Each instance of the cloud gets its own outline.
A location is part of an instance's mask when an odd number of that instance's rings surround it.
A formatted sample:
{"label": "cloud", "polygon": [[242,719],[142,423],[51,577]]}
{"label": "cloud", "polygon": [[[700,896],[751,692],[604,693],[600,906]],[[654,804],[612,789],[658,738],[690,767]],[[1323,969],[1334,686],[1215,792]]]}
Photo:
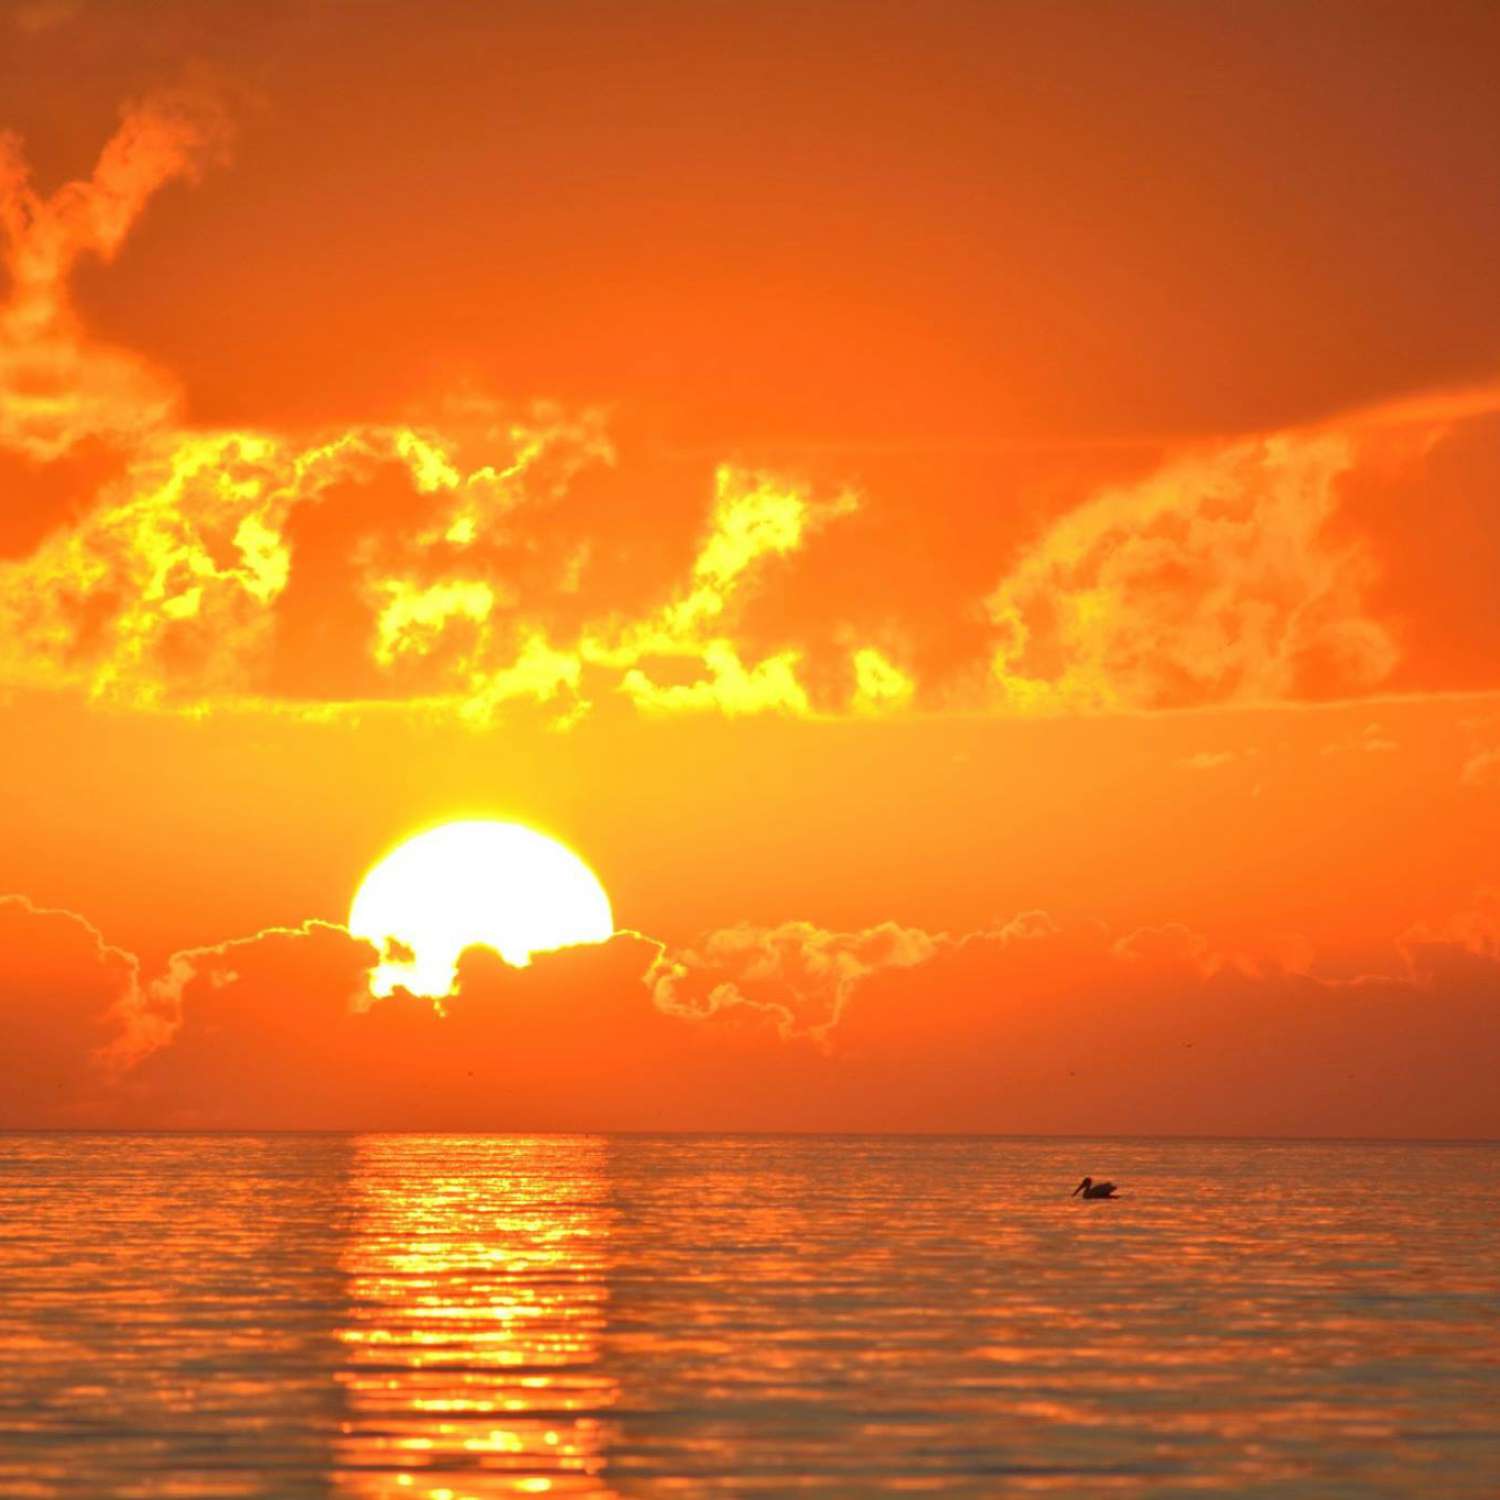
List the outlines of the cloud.
{"label": "cloud", "polygon": [[227,940],[218,944],[179,950],[170,955],[162,974],[151,981],[148,989],[161,1012],[167,1017],[172,1034],[181,1026],[185,1010],[183,998],[188,989],[201,981],[212,991],[221,991],[241,980],[240,963],[246,959],[290,945],[350,940],[360,953],[359,979],[345,997],[345,1010],[365,1009],[370,997],[364,975],[378,960],[374,948],[363,940],[352,936],[345,927],[310,918],[295,928],[271,927],[245,938]]}
{"label": "cloud", "polygon": [[64,26],[74,19],[83,8],[82,0],[19,0],[10,9],[10,17],[17,30],[28,36],[37,35]]}
{"label": "cloud", "polygon": [[[1499,387],[1423,396],[1302,429],[1206,442],[1166,442],[1152,470],[1080,462],[1074,453],[995,479],[1001,525],[926,525],[945,494],[922,495],[898,531],[860,530],[873,511],[900,505],[845,481],[748,461],[716,464],[701,477],[693,506],[677,509],[625,466],[601,412],[451,400],[419,420],[358,422],[319,433],[185,427],[175,380],[143,358],[100,342],[81,324],[69,283],[81,260],[111,261],[158,190],[196,177],[224,152],[226,113],[210,96],[165,90],[128,107],[88,179],[39,194],[15,135],[0,136],[0,230],[11,289],[0,311],[0,451],[46,505],[22,524],[7,516],[0,574],[0,685],[77,692],[133,708],[201,713],[224,709],[326,716],[383,706],[482,726],[526,714],[560,729],[623,708],[644,714],[877,718],[938,711],[997,714],[1137,712],[1231,704],[1280,704],[1422,687],[1449,669],[1403,599],[1434,597],[1425,573],[1397,588],[1413,538],[1394,531],[1435,472],[1473,509],[1493,470]],[[893,576],[868,586],[859,548],[877,543]],[[1489,600],[1482,557],[1465,598]],[[1033,508],[1044,518],[1024,537],[1014,530]],[[1443,526],[1423,530],[1423,548],[1442,546]]]}
{"label": "cloud", "polygon": [[1350,752],[1365,754],[1387,754],[1399,751],[1400,745],[1381,724],[1373,722],[1365,725],[1359,733],[1346,739],[1324,745],[1320,753],[1327,756]]}
{"label": "cloud", "polygon": [[[847,492],[822,500],[796,481],[727,466],[716,471],[708,524],[685,582],[640,614],[614,611],[589,588],[589,555],[566,527],[548,528],[531,514],[559,502],[581,471],[614,462],[598,418],[540,408],[501,418],[494,411],[462,432],[370,425],[299,443],[257,432],[168,433],[146,442],[80,521],[44,536],[28,556],[0,563],[0,673],[11,686],[78,688],[108,702],[148,709],[279,708],[317,713],[384,703],[441,711],[482,726],[519,701],[550,707],[555,723],[570,724],[600,701],[623,700],[648,713],[805,714],[812,710],[796,644],[748,660],[735,627],[766,571],[856,504]],[[900,697],[899,673],[871,662],[869,694]]]}
{"label": "cloud", "polygon": [[834,932],[797,920],[769,928],[743,923],[711,933],[694,947],[661,953],[644,977],[657,1006],[670,1015],[702,1020],[739,1008],[771,1017],[781,1035],[826,1040],[861,982],[884,969],[914,967],[930,960],[947,938],[888,922],[860,932]]}
{"label": "cloud", "polygon": [[1255,751],[1204,751],[1195,753],[1182,759],[1179,764],[1188,769],[1198,771],[1206,771],[1220,768],[1252,755]]}
{"label": "cloud", "polygon": [[518,970],[481,948],[463,956],[455,989],[440,1005],[399,992],[374,1001],[367,990],[376,951],[335,925],[316,921],[178,953],[144,983],[134,956],[110,945],[80,916],[0,900],[6,966],[0,1002],[7,1043],[6,1126],[81,1124],[203,1128],[630,1129],[940,1129],[1488,1135],[1500,1129],[1490,1077],[1500,1062],[1500,904],[1483,891],[1466,910],[1403,934],[1386,969],[1326,978],[1304,943],[1277,942],[1258,955],[1229,952],[1173,921],[1126,931],[1034,911],[970,934],[947,936],[890,922],[844,933],[803,921],[723,928],[677,950],[635,932],[542,956]]}
{"label": "cloud", "polygon": [[1465,786],[1477,789],[1500,787],[1500,748],[1477,751],[1465,763],[1460,774],[1461,783]]}
{"label": "cloud", "polygon": [[[295,443],[252,432],[179,435],[149,443],[79,524],[46,537],[29,557],[0,564],[0,666],[12,685],[80,687],[96,698],[147,708],[341,701],[411,695],[490,703],[524,690],[543,697],[556,691],[559,676],[536,673],[537,642],[506,635],[496,614],[497,589],[464,568],[474,531],[490,540],[517,506],[545,502],[556,479],[555,447],[579,465],[600,453],[590,423],[554,421],[545,411],[533,422],[515,420],[487,447],[487,460],[457,471],[451,448],[406,427],[350,429],[323,441]],[[341,524],[327,559],[317,524],[326,514]],[[412,663],[429,668],[415,683],[401,673]]]}
{"label": "cloud", "polygon": [[1021,712],[1139,710],[1360,693],[1381,683],[1398,661],[1398,645],[1365,603],[1376,573],[1373,557],[1358,541],[1333,542],[1326,529],[1336,507],[1336,483],[1354,460],[1349,441],[1335,434],[1286,434],[1181,456],[1142,482],[1105,491],[1055,521],[1029,546],[985,602],[997,635],[992,670],[1001,702]]}
{"label": "cloud", "polygon": [[68,911],[38,907],[23,895],[0,896],[0,1030],[6,1062],[0,1096],[0,1128],[79,1125],[95,1121],[108,1107],[110,1080],[117,1064],[132,1053],[131,1043],[145,1019],[136,956],[109,944],[85,918]]}
{"label": "cloud", "polygon": [[1470,905],[1435,923],[1417,923],[1401,935],[1398,946],[1414,976],[1431,984],[1456,970],[1490,972],[1500,966],[1500,889],[1482,889],[1476,893]]}
{"label": "cloud", "polygon": [[1183,924],[1168,922],[1116,935],[1100,922],[1063,920],[1039,911],[957,938],[889,924],[863,933],[832,933],[805,923],[724,929],[679,952],[665,951],[648,975],[660,1003],[702,1029],[771,1022],[785,1038],[816,1037],[821,1065],[809,1075],[800,1059],[786,1068],[815,1097],[784,1106],[801,1128],[1113,1131],[1486,1135],[1500,1127],[1492,1096],[1475,1075],[1500,1064],[1494,1000],[1500,981],[1500,921],[1493,896],[1481,896],[1472,908],[1432,931],[1408,936],[1387,970],[1348,980],[1321,977],[1306,942],[1279,938],[1257,952],[1225,951]]}
{"label": "cloud", "polygon": [[[157,427],[173,415],[179,399],[175,381],[140,357],[92,340],[82,326],[69,295],[69,277],[82,257],[112,261],[152,195],[174,179],[194,180],[227,139],[225,117],[213,99],[183,91],[163,91],[124,108],[119,128],[106,144],[88,180],[69,182],[45,198],[32,187],[20,140],[12,133],[0,134],[0,256],[9,279],[9,294],[0,306],[0,445],[40,459],[55,459],[86,437],[132,438]],[[43,21],[50,12],[33,7],[32,17]]]}
{"label": "cloud", "polygon": [[376,951],[333,924],[311,922],[176,957],[168,969],[181,1017],[172,1037],[121,1083],[121,1108],[129,1118],[194,1128],[639,1128],[662,1120],[683,1129],[703,1102],[706,1078],[758,1047],[764,1054],[781,1045],[769,1031],[761,1039],[708,1034],[656,1010],[639,980],[660,946],[635,934],[619,933],[607,942],[536,955],[526,968],[514,968],[489,951],[475,948],[462,957],[454,990],[439,1003],[400,991],[374,1000],[367,986]]}
{"label": "cloud", "polygon": [[[794,646],[746,664],[730,631],[743,598],[756,584],[767,563],[796,553],[812,533],[859,508],[856,496],[846,490],[827,500],[815,500],[806,486],[776,474],[726,465],[718,467],[709,527],[692,564],[689,585],[646,620],[618,622],[586,632],[581,650],[585,660],[622,669],[621,691],[637,707],[648,712],[687,712],[715,709],[731,717],[769,711],[806,715],[812,705],[797,672],[802,652]],[[688,680],[663,681],[663,669],[675,675],[688,671]]]}
{"label": "cloud", "polygon": [[[854,932],[833,931],[805,921],[788,921],[772,927],[743,923],[709,933],[687,948],[663,948],[644,977],[657,1005],[669,1014],[693,1021],[751,1016],[770,1021],[784,1038],[801,1037],[838,1048],[846,1015],[859,1013],[855,994],[880,975],[929,969],[946,957],[971,964],[988,954],[1008,963],[1050,964],[1063,954],[1071,965],[1083,954],[1094,968],[1126,966],[1159,974],[1182,972],[1208,974],[1231,963],[1254,969],[1256,959],[1218,953],[1205,936],[1177,923],[1137,929],[1114,940],[1097,922],[1064,923],[1045,911],[1027,911],[997,926],[955,936],[887,922]],[[914,973],[912,983],[926,983]]]}
{"label": "cloud", "polygon": [[1113,954],[1128,964],[1142,964],[1164,969],[1179,969],[1207,975],[1219,967],[1221,960],[1213,951],[1206,936],[1178,923],[1169,923],[1160,926],[1139,928],[1117,940],[1112,949]]}
{"label": "cloud", "polygon": [[360,1010],[368,1002],[367,977],[378,956],[374,948],[335,925],[311,920],[296,928],[272,928],[247,938],[175,953],[149,988],[154,998],[172,1014],[169,1033],[123,1080],[122,1089],[135,1116],[175,1126],[209,1125],[259,1117],[272,1125],[297,1117],[318,1121],[321,1095],[340,1093],[342,1071],[354,1062],[351,1045]]}
{"label": "cloud", "polygon": [[[1403,630],[1377,608],[1378,551],[1340,507],[1345,481],[1385,442],[1384,428],[1288,433],[1176,455],[1146,479],[1086,495],[1047,524],[983,601],[991,652],[922,679],[923,640],[944,636],[972,603],[939,590],[905,618],[852,617],[800,582],[790,609],[788,587],[814,547],[837,554],[837,524],[867,504],[857,494],[766,469],[724,464],[714,469],[701,532],[679,572],[612,559],[618,521],[578,498],[620,462],[599,415],[540,408],[469,426],[366,425],[299,441],[255,432],[157,434],[102,488],[91,512],[0,573],[12,684],[79,687],[112,701],[150,708],[254,707],[320,714],[379,704],[446,713],[480,727],[529,709],[562,728],[620,704],[647,715],[870,717],[953,709],[994,714],[1136,712],[1232,704],[1266,705],[1378,693],[1402,663]],[[1376,733],[1361,748],[1393,747]]]}
{"label": "cloud", "polygon": [[850,656],[856,685],[849,705],[856,715],[875,716],[897,712],[910,706],[916,694],[916,682],[908,673],[892,662],[878,648],[866,646],[855,649]]}
{"label": "cloud", "polygon": [[[1275,1134],[1492,1134],[1497,1123],[1495,1108],[1469,1076],[1464,1053],[1487,1068],[1499,1061],[1493,1019],[1494,970],[1445,983],[1440,990],[1403,976],[1373,976],[1360,986],[1335,985],[1294,969],[1242,969],[1101,965],[1089,954],[1041,973],[993,961],[975,976],[933,970],[928,993],[961,1015],[933,1025],[933,1040],[914,1052],[908,1089],[922,1108],[941,1109],[944,1089],[954,1101],[945,1111],[953,1124],[993,1120],[991,1128]],[[850,1050],[895,1071],[901,1055],[899,1029],[872,1009],[883,997],[872,988],[867,1014],[850,1017],[866,1029],[846,1039]],[[972,991],[954,991],[975,979],[994,996],[982,1026],[974,1024]]]}

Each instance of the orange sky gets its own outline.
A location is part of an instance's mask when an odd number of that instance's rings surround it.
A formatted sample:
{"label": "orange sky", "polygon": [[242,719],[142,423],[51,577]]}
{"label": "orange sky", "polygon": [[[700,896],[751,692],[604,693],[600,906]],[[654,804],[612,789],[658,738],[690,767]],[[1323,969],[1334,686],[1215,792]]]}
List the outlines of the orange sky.
{"label": "orange sky", "polygon": [[[137,7],[31,0],[0,9],[0,704],[6,749],[0,880],[1,1125],[886,1129],[1500,1135],[1500,608],[1500,290],[1500,112],[1492,82],[1500,19],[1493,5],[1004,5],[183,4]],[[622,934],[515,972],[477,951],[449,1002],[367,1000],[370,951],[340,928],[363,871],[398,839],[441,819],[516,818],[567,840],[601,876]]]}

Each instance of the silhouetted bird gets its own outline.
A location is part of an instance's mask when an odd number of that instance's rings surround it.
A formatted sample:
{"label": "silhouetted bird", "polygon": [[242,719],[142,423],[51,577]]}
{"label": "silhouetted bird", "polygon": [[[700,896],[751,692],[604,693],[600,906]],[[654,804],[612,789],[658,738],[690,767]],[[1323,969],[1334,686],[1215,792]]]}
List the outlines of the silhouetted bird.
{"label": "silhouetted bird", "polygon": [[1070,1196],[1082,1195],[1085,1199],[1100,1199],[1111,1198],[1115,1196],[1116,1188],[1112,1182],[1102,1182],[1095,1184],[1091,1178],[1086,1176]]}

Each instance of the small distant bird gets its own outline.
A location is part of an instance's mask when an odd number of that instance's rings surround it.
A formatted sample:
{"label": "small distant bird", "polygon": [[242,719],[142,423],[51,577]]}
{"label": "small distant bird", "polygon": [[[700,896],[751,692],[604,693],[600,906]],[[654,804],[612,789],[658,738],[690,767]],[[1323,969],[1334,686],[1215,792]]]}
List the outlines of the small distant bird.
{"label": "small distant bird", "polygon": [[1105,1181],[1095,1184],[1091,1177],[1085,1176],[1079,1185],[1070,1196],[1081,1196],[1086,1199],[1099,1199],[1114,1198],[1116,1191],[1115,1183]]}

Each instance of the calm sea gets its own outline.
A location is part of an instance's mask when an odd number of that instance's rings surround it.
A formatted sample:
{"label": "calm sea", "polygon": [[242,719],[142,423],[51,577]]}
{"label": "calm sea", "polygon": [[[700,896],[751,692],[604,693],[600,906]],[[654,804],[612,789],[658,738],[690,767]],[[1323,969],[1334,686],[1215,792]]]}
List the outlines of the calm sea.
{"label": "calm sea", "polygon": [[[0,1495],[428,1497],[936,1493],[974,1495],[1497,1496],[1500,1486],[1500,1146],[996,1138],[0,1135]],[[1115,1178],[1126,1197],[1090,1204],[1066,1196],[1083,1172]]]}

